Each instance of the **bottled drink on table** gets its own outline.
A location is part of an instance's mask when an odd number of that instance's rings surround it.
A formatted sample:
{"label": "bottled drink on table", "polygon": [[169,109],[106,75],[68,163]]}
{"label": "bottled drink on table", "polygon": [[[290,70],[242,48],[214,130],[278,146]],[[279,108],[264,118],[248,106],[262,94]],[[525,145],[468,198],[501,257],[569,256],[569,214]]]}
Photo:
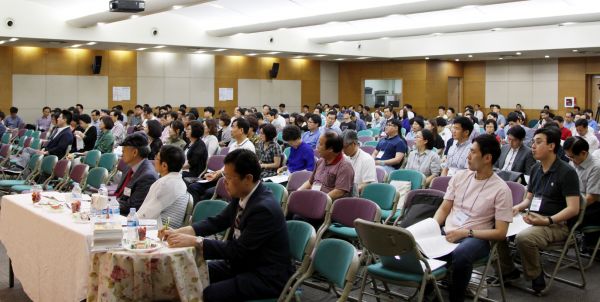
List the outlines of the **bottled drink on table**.
{"label": "bottled drink on table", "polygon": [[78,183],[74,183],[73,186],[71,193],[71,203],[77,203],[81,204],[82,198],[82,191]]}
{"label": "bottled drink on table", "polygon": [[34,185],[31,190],[32,202],[35,203],[39,202],[41,199],[42,186],[40,185]]}
{"label": "bottled drink on table", "polygon": [[119,204],[116,198],[112,198],[112,199],[109,203],[109,211],[110,219],[113,225],[120,225],[120,209]]}
{"label": "bottled drink on table", "polygon": [[139,225],[139,219],[135,208],[130,208],[130,211],[127,217],[127,240],[130,242],[134,242],[138,240],[138,237],[137,228]]}
{"label": "bottled drink on table", "polygon": [[107,201],[106,205],[107,206],[102,208],[100,213],[98,213],[104,220],[104,218],[109,219],[110,217],[110,212],[109,205],[108,200],[109,202],[108,195],[108,190],[105,184],[101,184],[100,189],[99,187],[98,194],[104,198],[102,199]]}

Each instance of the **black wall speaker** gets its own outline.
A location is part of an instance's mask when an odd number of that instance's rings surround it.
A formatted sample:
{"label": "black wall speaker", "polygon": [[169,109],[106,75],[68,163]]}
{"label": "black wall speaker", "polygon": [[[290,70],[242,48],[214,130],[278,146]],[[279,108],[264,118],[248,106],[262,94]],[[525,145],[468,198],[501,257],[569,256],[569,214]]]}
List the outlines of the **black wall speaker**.
{"label": "black wall speaker", "polygon": [[272,68],[269,72],[271,78],[276,78],[278,74],[279,68],[279,63],[273,63]]}
{"label": "black wall speaker", "polygon": [[95,74],[100,74],[102,61],[102,56],[95,56],[94,59],[94,61],[92,65],[92,73]]}

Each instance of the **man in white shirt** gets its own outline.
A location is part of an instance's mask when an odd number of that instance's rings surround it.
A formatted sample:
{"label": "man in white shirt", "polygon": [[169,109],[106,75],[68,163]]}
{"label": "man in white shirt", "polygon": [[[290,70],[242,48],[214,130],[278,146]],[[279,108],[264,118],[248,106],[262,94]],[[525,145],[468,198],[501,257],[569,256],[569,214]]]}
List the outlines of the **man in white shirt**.
{"label": "man in white shirt", "polygon": [[377,182],[375,161],[373,157],[359,148],[359,143],[356,130],[345,130],[342,135],[343,141],[343,151],[346,156],[346,159],[351,163],[354,170],[354,189],[356,194],[352,195],[359,195],[367,184]]}
{"label": "man in white shirt", "polygon": [[588,126],[588,121],[583,118],[576,121],[575,124],[576,131],[572,134],[575,136],[579,136],[583,138],[588,142],[589,146],[589,152],[594,153],[599,147],[600,143],[595,135],[593,130]]}
{"label": "man in white shirt", "polygon": [[172,112],[165,113],[163,117],[160,120],[163,127],[163,131],[161,135],[161,140],[163,144],[167,144],[169,139],[171,127],[171,123],[176,120],[178,116],[178,112],[170,111]]}
{"label": "man in white shirt", "polygon": [[444,146],[446,146],[449,139],[452,138],[452,133],[448,126],[447,120],[445,118],[441,117],[437,117],[436,119],[437,127],[437,131],[440,136],[443,140],[444,142]]}
{"label": "man in white shirt", "polygon": [[479,104],[475,104],[474,109],[475,110],[474,114],[478,121],[483,121],[484,117],[484,114],[482,110],[481,111],[481,106]]}
{"label": "man in white shirt", "polygon": [[279,114],[277,109],[271,109],[265,117],[269,122],[270,123],[276,128],[277,132],[281,132],[285,126],[287,124],[286,123],[285,119],[281,116]]}
{"label": "man in white shirt", "polygon": [[112,129],[111,130],[113,134],[115,144],[113,145],[118,146],[119,146],[124,140],[127,134],[124,126],[122,122],[123,120],[123,116],[121,112],[117,109],[110,111],[110,115],[113,121],[114,125]]}
{"label": "man in white shirt", "polygon": [[159,179],[152,184],[138,212],[138,216],[143,219],[161,219],[164,225],[169,221],[169,226],[173,228],[177,228],[181,227],[184,221],[187,205],[189,198],[187,191],[186,185],[180,174],[181,169],[185,161],[185,156],[183,150],[173,145],[164,145],[156,156],[154,162],[154,166],[160,177]]}
{"label": "man in white shirt", "polygon": [[246,149],[251,151],[256,152],[254,144],[249,140],[247,136],[250,128],[250,126],[247,120],[243,118],[235,119],[231,125],[231,131],[232,139],[229,145],[229,153],[237,149]]}

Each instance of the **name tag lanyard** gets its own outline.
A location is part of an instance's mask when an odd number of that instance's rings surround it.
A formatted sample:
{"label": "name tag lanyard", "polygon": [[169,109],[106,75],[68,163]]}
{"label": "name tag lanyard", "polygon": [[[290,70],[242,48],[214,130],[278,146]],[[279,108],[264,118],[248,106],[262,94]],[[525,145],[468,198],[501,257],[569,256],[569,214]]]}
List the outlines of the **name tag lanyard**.
{"label": "name tag lanyard", "polygon": [[[478,199],[478,198],[480,194],[483,190],[487,184],[487,183],[491,177],[490,177],[488,178],[487,178],[484,184],[476,196],[469,210],[469,212],[471,212],[474,205]],[[471,181],[475,178],[475,175],[473,175],[469,180],[467,187],[464,193],[463,192],[463,197],[461,202],[461,206],[462,208],[465,202],[465,197],[468,190],[470,186]]]}
{"label": "name tag lanyard", "polygon": [[[544,186],[542,191],[538,194],[537,192],[534,194],[534,199],[539,196],[540,200],[540,203],[538,208],[537,209],[537,210],[530,208],[532,207],[532,203],[531,202],[528,208],[531,212],[532,211],[538,212],[541,207],[542,200],[543,196],[543,193],[546,192],[548,184],[551,182],[551,177],[549,177]],[[543,175],[543,173],[541,169],[540,168],[540,173],[542,173],[542,174],[539,178],[541,183]],[[535,190],[537,191],[539,190]],[[538,174],[539,176],[539,173]]]}

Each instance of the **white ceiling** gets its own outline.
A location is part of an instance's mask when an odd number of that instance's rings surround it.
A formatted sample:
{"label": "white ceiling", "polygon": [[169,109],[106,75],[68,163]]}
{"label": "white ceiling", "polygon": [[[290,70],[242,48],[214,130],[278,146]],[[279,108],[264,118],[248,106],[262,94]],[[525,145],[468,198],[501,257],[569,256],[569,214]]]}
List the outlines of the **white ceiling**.
{"label": "white ceiling", "polygon": [[[87,29],[77,25],[99,22],[97,18],[108,10],[108,0],[32,0],[22,1],[0,0],[0,17],[13,17],[2,9],[3,2],[8,9],[22,5],[23,13],[36,9],[42,14],[56,18],[57,29],[55,34],[43,27],[32,27],[20,36],[10,29],[0,28],[0,36],[17,36],[25,38],[101,41],[106,45],[121,45],[129,43],[134,47],[163,44],[182,49],[215,48],[226,48],[238,53],[280,51],[285,54],[328,54],[330,58],[337,57],[410,58],[432,56],[443,58],[478,53],[480,58],[518,51],[533,53],[579,49],[600,47],[599,35],[583,36],[600,28],[600,0],[531,0],[527,1],[491,0],[254,0],[178,1],[146,0],[147,5],[169,5],[185,2],[185,7],[134,19],[126,15],[125,20],[100,29],[95,26]],[[152,27],[171,34],[150,38],[145,34]],[[16,24],[35,23],[35,20],[19,19]],[[559,24],[566,22],[567,26],[559,28]]]}

